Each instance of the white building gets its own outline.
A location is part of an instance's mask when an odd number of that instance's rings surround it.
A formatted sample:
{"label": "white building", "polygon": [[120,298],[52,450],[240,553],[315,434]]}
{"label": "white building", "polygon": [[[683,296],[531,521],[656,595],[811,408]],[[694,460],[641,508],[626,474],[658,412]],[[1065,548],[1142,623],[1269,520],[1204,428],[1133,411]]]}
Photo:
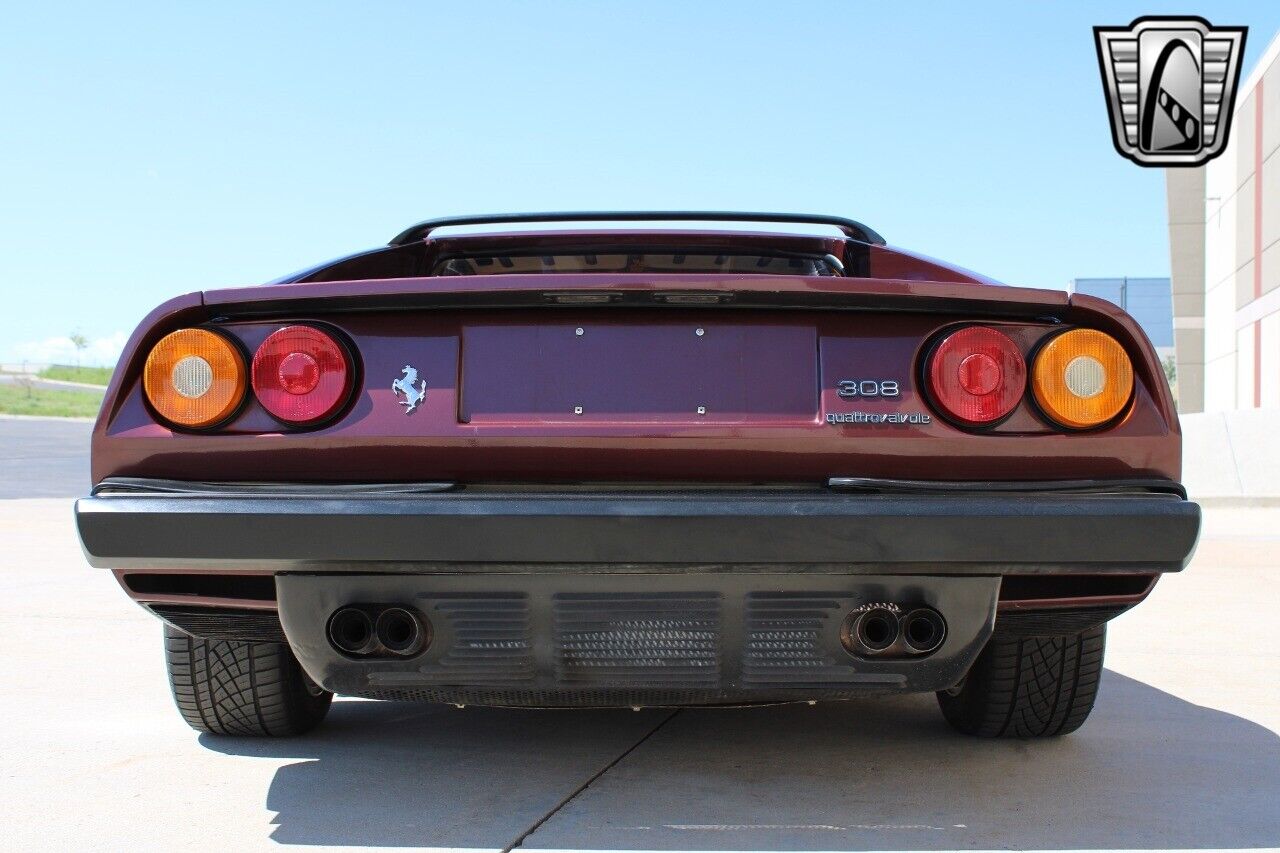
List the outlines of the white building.
{"label": "white building", "polygon": [[1272,40],[1256,68],[1241,82],[1227,149],[1201,169],[1167,169],[1174,322],[1181,409],[1188,412],[1267,408],[1280,408],[1280,155],[1280,39]]}

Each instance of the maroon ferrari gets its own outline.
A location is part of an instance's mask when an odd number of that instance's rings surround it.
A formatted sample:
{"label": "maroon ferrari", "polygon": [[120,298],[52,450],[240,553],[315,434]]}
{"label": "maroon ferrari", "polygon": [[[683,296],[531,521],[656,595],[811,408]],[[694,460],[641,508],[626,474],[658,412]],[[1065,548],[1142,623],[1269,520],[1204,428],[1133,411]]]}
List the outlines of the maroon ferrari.
{"label": "maroon ferrari", "polygon": [[[961,732],[984,736],[1052,736],[1079,728],[1098,694],[1107,621],[1144,599],[1161,573],[1182,570],[1195,547],[1201,516],[1180,485],[1180,430],[1170,392],[1149,340],[1117,306],[1086,296],[1012,287],[895,249],[862,223],[832,216],[653,211],[455,217],[416,224],[382,248],[326,263],[263,286],[195,292],[160,305],[128,342],[92,436],[92,494],[76,503],[77,526],[90,563],[111,570],[128,595],[163,621],[169,676],[180,712],[195,729],[220,734],[288,736],[322,720],[334,695],[501,706],[677,706],[846,699],[876,692],[935,691],[945,718]],[[532,223],[662,223],[568,231]],[[828,236],[739,228],[745,222],[778,223]],[[526,230],[479,233],[454,227],[527,223]]]}

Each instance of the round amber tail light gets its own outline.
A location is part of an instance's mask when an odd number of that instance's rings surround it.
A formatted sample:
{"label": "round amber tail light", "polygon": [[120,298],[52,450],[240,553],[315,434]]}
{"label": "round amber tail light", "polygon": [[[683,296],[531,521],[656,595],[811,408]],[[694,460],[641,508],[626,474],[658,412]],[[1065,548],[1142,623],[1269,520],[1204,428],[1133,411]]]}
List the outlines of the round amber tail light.
{"label": "round amber tail light", "polygon": [[217,333],[204,329],[181,329],[162,338],[149,353],[144,369],[143,384],[147,399],[162,418],[178,426],[197,429],[215,425],[229,417],[243,401],[247,385],[245,361],[236,345]]}
{"label": "round amber tail light", "polygon": [[1115,339],[1099,331],[1087,329],[1074,329],[1053,337],[1037,354],[1034,365],[1032,387],[1036,401],[1045,414],[1063,426],[1076,429],[1090,428],[1108,422],[1121,412],[1131,397],[1134,382],[1132,365],[1125,351]]}

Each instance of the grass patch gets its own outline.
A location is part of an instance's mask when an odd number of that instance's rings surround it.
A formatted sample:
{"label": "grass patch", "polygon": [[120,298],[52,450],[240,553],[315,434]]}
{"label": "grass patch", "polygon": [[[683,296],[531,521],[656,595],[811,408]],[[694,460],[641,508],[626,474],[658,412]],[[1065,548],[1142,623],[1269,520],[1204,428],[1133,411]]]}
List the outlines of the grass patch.
{"label": "grass patch", "polygon": [[75,382],[97,385],[106,386],[111,377],[114,368],[102,367],[80,367],[65,365],[52,365],[43,369],[38,373],[39,377],[45,379]]}
{"label": "grass patch", "polygon": [[63,417],[96,417],[103,400],[103,393],[85,390],[48,390],[24,387],[20,384],[0,383],[0,414]]}

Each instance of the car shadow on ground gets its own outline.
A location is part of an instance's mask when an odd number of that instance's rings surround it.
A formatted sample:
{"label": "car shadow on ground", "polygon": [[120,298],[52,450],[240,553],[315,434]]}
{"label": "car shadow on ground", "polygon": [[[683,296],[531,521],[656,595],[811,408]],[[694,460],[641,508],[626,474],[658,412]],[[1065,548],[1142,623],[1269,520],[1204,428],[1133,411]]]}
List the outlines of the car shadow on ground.
{"label": "car shadow on ground", "polygon": [[266,795],[266,808],[276,813],[273,841],[291,844],[500,848],[509,845],[611,761],[627,754],[523,842],[527,849],[692,850],[946,849],[963,847],[1072,848],[1227,848],[1280,846],[1280,736],[1238,716],[1195,705],[1109,670],[1093,718],[1074,736],[1051,741],[977,741],[951,733],[928,695],[770,708],[664,711],[528,711],[340,701],[317,734],[283,742],[202,737],[205,747],[232,755],[301,759],[279,768]]}

